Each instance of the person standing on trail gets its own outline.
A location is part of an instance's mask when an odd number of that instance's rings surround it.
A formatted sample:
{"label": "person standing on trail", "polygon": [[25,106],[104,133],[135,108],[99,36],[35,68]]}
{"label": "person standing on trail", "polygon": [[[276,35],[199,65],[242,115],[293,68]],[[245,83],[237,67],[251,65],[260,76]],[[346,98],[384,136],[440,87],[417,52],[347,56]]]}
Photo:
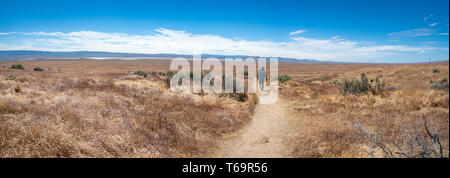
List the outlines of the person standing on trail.
{"label": "person standing on trail", "polygon": [[264,88],[266,77],[266,72],[264,66],[263,67],[262,66],[258,72],[259,87],[261,91],[265,89]]}

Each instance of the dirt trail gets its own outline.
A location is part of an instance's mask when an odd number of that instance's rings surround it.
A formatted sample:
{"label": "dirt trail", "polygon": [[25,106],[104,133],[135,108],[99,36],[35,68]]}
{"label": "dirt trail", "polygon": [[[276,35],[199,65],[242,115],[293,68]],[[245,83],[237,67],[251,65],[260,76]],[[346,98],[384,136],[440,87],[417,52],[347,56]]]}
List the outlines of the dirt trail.
{"label": "dirt trail", "polygon": [[283,107],[279,98],[276,104],[260,104],[256,106],[255,113],[250,123],[243,129],[241,133],[224,141],[222,148],[216,157],[222,157],[243,158],[247,157],[254,158],[272,158],[287,157],[287,149],[284,147],[287,134],[289,133],[289,126],[287,118],[287,112]]}

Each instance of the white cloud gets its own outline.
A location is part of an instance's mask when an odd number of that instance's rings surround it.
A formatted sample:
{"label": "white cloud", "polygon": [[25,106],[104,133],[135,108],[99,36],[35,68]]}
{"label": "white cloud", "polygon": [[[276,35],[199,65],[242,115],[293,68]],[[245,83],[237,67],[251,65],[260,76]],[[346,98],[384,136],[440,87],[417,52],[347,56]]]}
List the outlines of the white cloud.
{"label": "white cloud", "polygon": [[298,31],[291,32],[288,34],[292,36],[293,35],[300,34],[306,32],[306,30],[296,30]]}
{"label": "white cloud", "polygon": [[10,33],[0,33],[0,35],[8,35]]}
{"label": "white cloud", "polygon": [[163,28],[155,29],[155,33],[147,35],[136,35],[121,33],[109,33],[90,31],[82,31],[66,33],[58,32],[43,32],[17,33],[23,35],[32,35],[40,38],[25,38],[23,42],[19,43],[15,41],[10,44],[0,44],[0,50],[37,50],[60,51],[102,51],[117,52],[146,53],[150,54],[161,53],[188,54],[192,54],[193,50],[200,50],[204,53],[223,55],[238,55],[286,57],[302,59],[306,58],[311,59],[343,61],[362,59],[382,58],[389,55],[407,53],[421,53],[431,50],[449,50],[445,49],[429,47],[416,47],[397,45],[375,45],[365,42],[348,40],[335,36],[328,39],[317,39],[298,36],[291,37],[290,40],[282,42],[276,42],[268,40],[252,41],[247,40],[226,38],[218,35],[202,34],[192,34],[185,31],[173,30]]}
{"label": "white cloud", "polygon": [[389,33],[388,36],[397,37],[411,37],[428,36],[433,35],[434,31],[435,32],[433,29],[427,28],[417,28],[419,29],[414,29],[398,32]]}
{"label": "white cloud", "polygon": [[439,24],[437,23],[433,23],[428,25],[431,27],[433,27]]}
{"label": "white cloud", "polygon": [[[435,33],[437,32],[433,29],[429,28],[417,28],[419,29],[414,29],[398,32],[389,33],[388,36],[395,37],[413,37],[428,36],[435,35],[448,36],[449,33]],[[434,26],[438,24],[436,23],[432,23],[434,24],[430,24],[430,26]]]}

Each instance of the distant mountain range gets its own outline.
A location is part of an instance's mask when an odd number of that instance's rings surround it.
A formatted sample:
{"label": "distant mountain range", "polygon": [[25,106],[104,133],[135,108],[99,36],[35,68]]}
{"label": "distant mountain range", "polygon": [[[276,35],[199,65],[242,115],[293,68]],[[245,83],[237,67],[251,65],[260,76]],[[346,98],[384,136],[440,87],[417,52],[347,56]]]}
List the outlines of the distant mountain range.
{"label": "distant mountain range", "polygon": [[[170,59],[180,57],[192,59],[192,55],[170,54],[152,54],[130,53],[107,52],[97,51],[84,51],[62,52],[43,51],[23,50],[9,50],[7,51],[0,51],[0,60],[28,60],[51,59],[63,60],[66,59],[146,59],[153,58],[166,59]],[[278,57],[279,62],[302,63],[323,63],[346,64],[356,64],[353,62],[344,62],[326,61],[322,61],[314,59],[306,59],[286,58]],[[231,58],[237,58],[239,57],[244,59],[249,57],[258,58],[263,56],[230,55],[224,55],[202,54],[202,59],[209,58],[216,58],[220,59]],[[448,60],[443,61],[433,61],[432,63],[448,62]],[[419,62],[422,63],[431,63],[429,62]],[[381,62],[376,64],[382,64]]]}
{"label": "distant mountain range", "polygon": [[[133,58],[161,58],[166,59],[181,57],[191,59],[193,55],[167,54],[150,54],[128,53],[107,52],[95,51],[85,51],[63,52],[40,51],[24,50],[11,50],[9,51],[0,51],[0,60],[12,60],[25,59],[29,60],[38,59],[91,59],[105,58],[108,59]],[[308,63],[330,63],[330,61],[321,61],[313,59],[304,59],[286,58],[282,58],[278,57],[279,61],[282,62]],[[231,58],[237,58],[239,57],[244,59],[250,57],[258,58],[259,56],[232,55],[222,55],[202,54],[202,58],[212,58],[212,57],[220,59]]]}

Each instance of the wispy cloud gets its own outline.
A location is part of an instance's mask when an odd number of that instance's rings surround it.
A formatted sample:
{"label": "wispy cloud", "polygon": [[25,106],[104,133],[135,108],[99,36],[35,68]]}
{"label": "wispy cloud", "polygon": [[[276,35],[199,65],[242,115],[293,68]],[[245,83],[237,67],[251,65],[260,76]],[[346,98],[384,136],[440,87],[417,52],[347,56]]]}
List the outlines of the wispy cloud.
{"label": "wispy cloud", "polygon": [[306,30],[296,30],[298,31],[291,32],[288,34],[292,36],[293,35],[300,34],[306,32]]}
{"label": "wispy cloud", "polygon": [[423,43],[427,44],[435,44],[439,42],[436,41],[428,41]]}
{"label": "wispy cloud", "polygon": [[433,29],[427,28],[419,28],[417,29],[413,29],[404,31],[389,33],[388,36],[397,37],[411,37],[428,36],[433,35],[434,31],[435,32]]}
{"label": "wispy cloud", "polygon": [[437,35],[448,36],[450,34],[448,33],[437,33]]}
{"label": "wispy cloud", "polygon": [[8,35],[10,33],[0,33],[0,35]]}
{"label": "wispy cloud", "polygon": [[437,23],[433,23],[428,25],[431,27],[433,27],[439,24]]}
{"label": "wispy cloud", "polygon": [[424,18],[423,20],[425,21],[434,16],[432,15],[434,14],[431,14],[425,17]]}
{"label": "wispy cloud", "polygon": [[[268,40],[253,41],[228,38],[216,35],[204,34],[194,34],[184,31],[159,28],[154,33],[147,35],[136,35],[121,33],[108,33],[92,31],[80,31],[67,33],[59,32],[42,32],[20,33],[14,35],[26,35],[22,40],[16,40],[8,44],[0,44],[0,50],[39,50],[62,51],[78,51],[82,50],[97,51],[123,52],[142,53],[165,53],[192,54],[192,50],[200,50],[204,53],[224,55],[276,56],[278,57],[305,58],[311,59],[343,61],[364,59],[383,58],[395,54],[411,53],[418,54],[426,51],[439,50],[448,50],[448,48],[439,48],[424,46],[384,45],[375,45],[366,42],[343,39],[337,36],[331,37],[327,39],[318,39],[299,36],[292,36],[289,40],[281,42],[276,42]],[[28,34],[34,38],[27,38]]]}

